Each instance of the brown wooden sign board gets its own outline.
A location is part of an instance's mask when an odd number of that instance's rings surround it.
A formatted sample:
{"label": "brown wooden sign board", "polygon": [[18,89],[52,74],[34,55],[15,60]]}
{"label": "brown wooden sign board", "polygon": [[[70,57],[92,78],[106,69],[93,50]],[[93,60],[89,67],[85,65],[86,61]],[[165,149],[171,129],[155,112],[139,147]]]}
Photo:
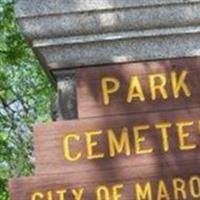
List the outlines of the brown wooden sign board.
{"label": "brown wooden sign board", "polygon": [[181,167],[166,167],[164,171],[158,169],[156,165],[152,165],[150,166],[145,166],[137,168],[127,167],[129,168],[123,168],[119,170],[108,170],[104,171],[100,170],[95,172],[76,172],[68,174],[63,174],[55,176],[22,178],[20,179],[13,179],[10,183],[10,194],[11,200],[176,200],[181,200],[186,199],[191,200],[200,198],[200,175],[199,173],[200,169],[196,165],[190,166],[185,165]]}
{"label": "brown wooden sign board", "polygon": [[181,109],[200,107],[200,92],[199,88],[200,80],[200,58],[183,58],[181,59],[163,60],[150,62],[134,63],[115,65],[110,65],[97,68],[93,67],[85,68],[77,70],[77,84],[78,112],[80,118],[102,116],[114,115],[132,113],[146,113],[158,111]]}
{"label": "brown wooden sign board", "polygon": [[141,63],[134,63],[101,67],[97,72],[96,68],[79,69],[77,74],[78,88],[78,108],[80,120],[57,122],[38,125],[34,128],[34,135],[36,166],[36,177],[13,179],[10,184],[10,192],[11,200],[130,200],[167,200],[200,199],[200,92],[199,86],[200,82],[200,59],[191,58],[189,59],[176,59],[168,61],[161,61]]}
{"label": "brown wooden sign board", "polygon": [[167,167],[191,165],[200,165],[200,109],[190,109],[182,111],[176,111],[144,114],[87,119],[42,124],[35,127],[35,138],[36,174],[39,175],[86,171],[90,172],[106,169],[120,170],[123,166],[131,168],[153,165],[157,166],[158,171]]}

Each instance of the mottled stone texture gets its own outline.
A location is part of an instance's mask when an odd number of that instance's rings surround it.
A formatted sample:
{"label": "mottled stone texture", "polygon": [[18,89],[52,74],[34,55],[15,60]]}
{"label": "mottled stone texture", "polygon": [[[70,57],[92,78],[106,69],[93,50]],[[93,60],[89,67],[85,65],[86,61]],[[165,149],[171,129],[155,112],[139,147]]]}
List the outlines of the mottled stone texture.
{"label": "mottled stone texture", "polygon": [[200,56],[200,0],[41,0],[18,0],[15,6],[16,16],[24,34],[35,51],[43,66],[58,83],[59,98],[57,101],[57,118],[62,119],[77,117],[76,111],[72,114],[70,110],[74,110],[76,103],[72,106],[71,102],[75,100],[75,92],[71,100],[68,101],[70,91],[74,91],[75,80],[66,75],[65,77],[56,75],[58,70],[67,71],[72,68],[83,67],[93,65],[97,66],[104,64],[151,60],[167,58],[186,57]]}
{"label": "mottled stone texture", "polygon": [[74,119],[78,117],[77,111],[76,94],[76,88],[75,73],[73,72],[68,72],[66,75],[66,73],[62,71],[60,72],[55,73],[55,76],[57,80],[57,96],[55,100],[53,100],[52,107],[52,118],[54,121],[68,119]]}
{"label": "mottled stone texture", "polygon": [[174,4],[187,3],[198,2],[198,0],[43,0],[41,3],[41,0],[18,0],[18,2],[16,5],[16,12],[19,18],[20,17],[33,16],[44,15],[48,15],[58,13],[70,13],[75,12],[104,10],[124,8],[135,8],[149,6],[165,5],[170,4]]}

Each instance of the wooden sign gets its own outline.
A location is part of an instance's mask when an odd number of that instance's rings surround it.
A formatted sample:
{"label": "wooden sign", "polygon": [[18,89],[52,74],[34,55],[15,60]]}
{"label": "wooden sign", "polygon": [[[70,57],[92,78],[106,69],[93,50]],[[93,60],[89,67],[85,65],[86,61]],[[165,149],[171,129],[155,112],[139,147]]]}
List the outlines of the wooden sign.
{"label": "wooden sign", "polygon": [[35,127],[35,138],[36,174],[39,175],[86,171],[89,172],[108,169],[119,170],[123,167],[127,167],[132,168],[152,165],[157,166],[158,171],[162,170],[167,167],[177,166],[181,167],[187,165],[200,165],[200,109],[189,109],[182,111],[176,111],[144,114],[109,117],[58,122],[46,124],[42,124]]}
{"label": "wooden sign", "polygon": [[99,166],[99,171],[82,172],[76,171],[74,173],[57,175],[58,176],[34,177],[17,179],[13,179],[10,183],[10,194],[11,200],[182,200],[186,199],[191,200],[200,198],[200,178],[199,169],[196,165],[190,166],[185,165],[181,167],[168,167],[163,171],[159,169],[156,165],[152,165],[148,166],[144,166],[137,168],[127,167],[129,168],[102,171]]}
{"label": "wooden sign", "polygon": [[78,110],[80,118],[102,116],[114,115],[132,113],[146,113],[158,111],[175,110],[180,109],[195,108],[200,106],[200,92],[199,88],[200,80],[200,58],[183,58],[173,60],[137,63],[124,64],[118,65],[113,65],[96,68],[97,67],[90,67],[77,70],[77,79],[78,87],[77,85]]}
{"label": "wooden sign", "polygon": [[78,86],[78,103],[79,115],[82,119],[77,120],[49,123],[37,125],[34,129],[34,137],[36,164],[36,177],[13,179],[10,184],[10,192],[11,200],[167,200],[200,199],[200,99],[200,59],[187,59],[130,64],[126,64],[118,66],[108,66],[100,68],[97,73],[96,68],[79,69],[77,74]]}

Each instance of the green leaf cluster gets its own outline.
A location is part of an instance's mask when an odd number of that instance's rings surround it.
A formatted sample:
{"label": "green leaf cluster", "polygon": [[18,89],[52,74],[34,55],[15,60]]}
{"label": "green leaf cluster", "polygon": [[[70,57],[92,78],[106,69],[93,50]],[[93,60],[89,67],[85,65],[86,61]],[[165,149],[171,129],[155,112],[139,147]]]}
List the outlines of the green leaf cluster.
{"label": "green leaf cluster", "polygon": [[55,93],[54,89],[52,88],[46,75],[43,71],[37,60],[21,34],[19,28],[16,24],[13,9],[14,0],[0,0],[0,79],[0,200],[8,200],[8,182],[9,178],[15,176],[15,177],[29,175],[34,171],[34,162],[32,140],[32,129],[34,123],[50,121],[50,103]]}

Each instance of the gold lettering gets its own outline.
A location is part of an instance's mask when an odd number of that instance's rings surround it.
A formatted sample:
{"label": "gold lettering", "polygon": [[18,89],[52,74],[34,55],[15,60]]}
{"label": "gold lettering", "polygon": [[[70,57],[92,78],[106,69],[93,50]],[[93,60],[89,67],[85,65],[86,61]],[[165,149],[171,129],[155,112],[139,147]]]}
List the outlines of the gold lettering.
{"label": "gold lettering", "polygon": [[170,200],[170,198],[169,194],[167,190],[167,188],[163,180],[160,180],[158,186],[157,200],[162,200],[162,199],[166,200]]}
{"label": "gold lettering", "polygon": [[80,140],[80,136],[75,134],[67,134],[69,135],[65,136],[63,143],[64,149],[64,155],[66,159],[73,162],[78,160],[80,159],[82,154],[81,153],[81,152],[76,153],[76,155],[72,155],[72,153],[70,151],[70,144],[69,144],[71,140],[75,140],[78,141]]}
{"label": "gold lettering", "polygon": [[162,124],[158,124],[154,126],[158,129],[161,129],[162,140],[163,148],[164,152],[167,152],[169,150],[169,146],[168,131],[168,127],[169,129],[172,125],[169,123],[160,123]]}
{"label": "gold lettering", "polygon": [[186,199],[187,199],[187,195],[185,189],[186,185],[184,180],[179,178],[175,178],[174,180],[173,178],[173,184],[174,196],[175,200]]}
{"label": "gold lettering", "polygon": [[123,189],[123,185],[121,184],[113,186],[113,200],[120,200],[121,198],[121,190]]}
{"label": "gold lettering", "polygon": [[188,75],[188,71],[187,70],[183,70],[180,75],[181,76],[177,77],[177,73],[174,71],[171,72],[171,76],[172,84],[173,94],[175,98],[178,98],[181,90],[182,89],[185,94],[185,96],[189,97],[191,96],[191,92],[188,86],[185,82],[186,76]]}
{"label": "gold lettering", "polygon": [[104,153],[94,153],[94,146],[95,148],[98,144],[98,142],[97,141],[93,141],[93,137],[96,136],[98,136],[102,134],[102,131],[90,131],[86,132],[86,139],[87,151],[87,155],[89,160],[95,159],[99,159],[104,157]]}
{"label": "gold lettering", "polygon": [[106,186],[101,186],[99,187],[98,187],[96,192],[97,198],[97,200],[110,200],[110,199],[109,195],[110,197],[109,190]]}
{"label": "gold lettering", "polygon": [[31,200],[40,200],[44,198],[44,195],[42,193],[38,192],[37,192],[33,194],[31,198]]}
{"label": "gold lettering", "polygon": [[142,149],[141,142],[142,144],[145,140],[145,137],[140,136],[140,131],[148,130],[151,127],[147,125],[142,125],[144,126],[136,126],[133,128],[135,141],[135,150],[136,154],[146,154],[151,153],[153,152],[153,148],[146,149]]}
{"label": "gold lettering", "polygon": [[176,124],[178,128],[178,132],[179,146],[180,150],[189,150],[194,149],[198,146],[194,144],[186,144],[186,143],[185,139],[190,136],[190,133],[186,132],[184,132],[184,127],[192,126],[195,123],[192,121],[187,121],[189,122],[184,122],[178,123]]}
{"label": "gold lettering", "polygon": [[115,157],[117,152],[119,154],[122,153],[123,150],[126,156],[127,154],[127,156],[131,154],[130,144],[129,139],[128,130],[127,128],[123,128],[121,132],[119,142],[117,139],[115,134],[113,130],[111,129],[108,130],[108,139],[109,147],[110,157]]}
{"label": "gold lettering", "polygon": [[76,200],[81,200],[83,197],[84,192],[84,188],[81,188],[77,190],[75,189],[72,190],[72,193],[75,199]]}
{"label": "gold lettering", "polygon": [[198,121],[198,132],[200,135],[200,121]]}
{"label": "gold lettering", "polygon": [[[193,198],[200,198],[200,178],[196,176],[192,176],[194,177],[191,177],[189,181],[190,189],[191,194]],[[196,191],[195,189],[196,187]]]}
{"label": "gold lettering", "polygon": [[140,184],[136,184],[136,199],[139,200],[152,200],[152,190],[150,182],[147,182],[145,185],[144,189],[143,190]]}
{"label": "gold lettering", "polygon": [[[149,81],[151,93],[151,98],[152,100],[156,100],[157,98],[157,93],[159,92],[161,95],[163,99],[167,99],[168,98],[168,94],[166,89],[165,88],[167,81],[166,77],[164,76],[166,75],[160,74],[156,74],[152,75],[149,75]],[[159,80],[159,84],[158,82]]]}
{"label": "gold lettering", "polygon": [[67,191],[68,190],[59,190],[55,192],[58,194],[59,198],[59,200],[65,200],[65,195]]}
{"label": "gold lettering", "polygon": [[139,98],[140,101],[145,101],[145,99],[143,91],[139,81],[138,77],[134,76],[130,78],[132,79],[131,80],[128,92],[127,102],[130,103],[132,102],[133,98]]}
{"label": "gold lettering", "polygon": [[103,79],[102,77],[101,84],[103,97],[103,101],[104,105],[109,105],[110,103],[110,94],[112,94],[118,91],[120,87],[120,83],[119,80],[113,77],[104,77]]}
{"label": "gold lettering", "polygon": [[53,200],[53,192],[52,191],[48,191],[47,194],[47,199],[49,200]]}

